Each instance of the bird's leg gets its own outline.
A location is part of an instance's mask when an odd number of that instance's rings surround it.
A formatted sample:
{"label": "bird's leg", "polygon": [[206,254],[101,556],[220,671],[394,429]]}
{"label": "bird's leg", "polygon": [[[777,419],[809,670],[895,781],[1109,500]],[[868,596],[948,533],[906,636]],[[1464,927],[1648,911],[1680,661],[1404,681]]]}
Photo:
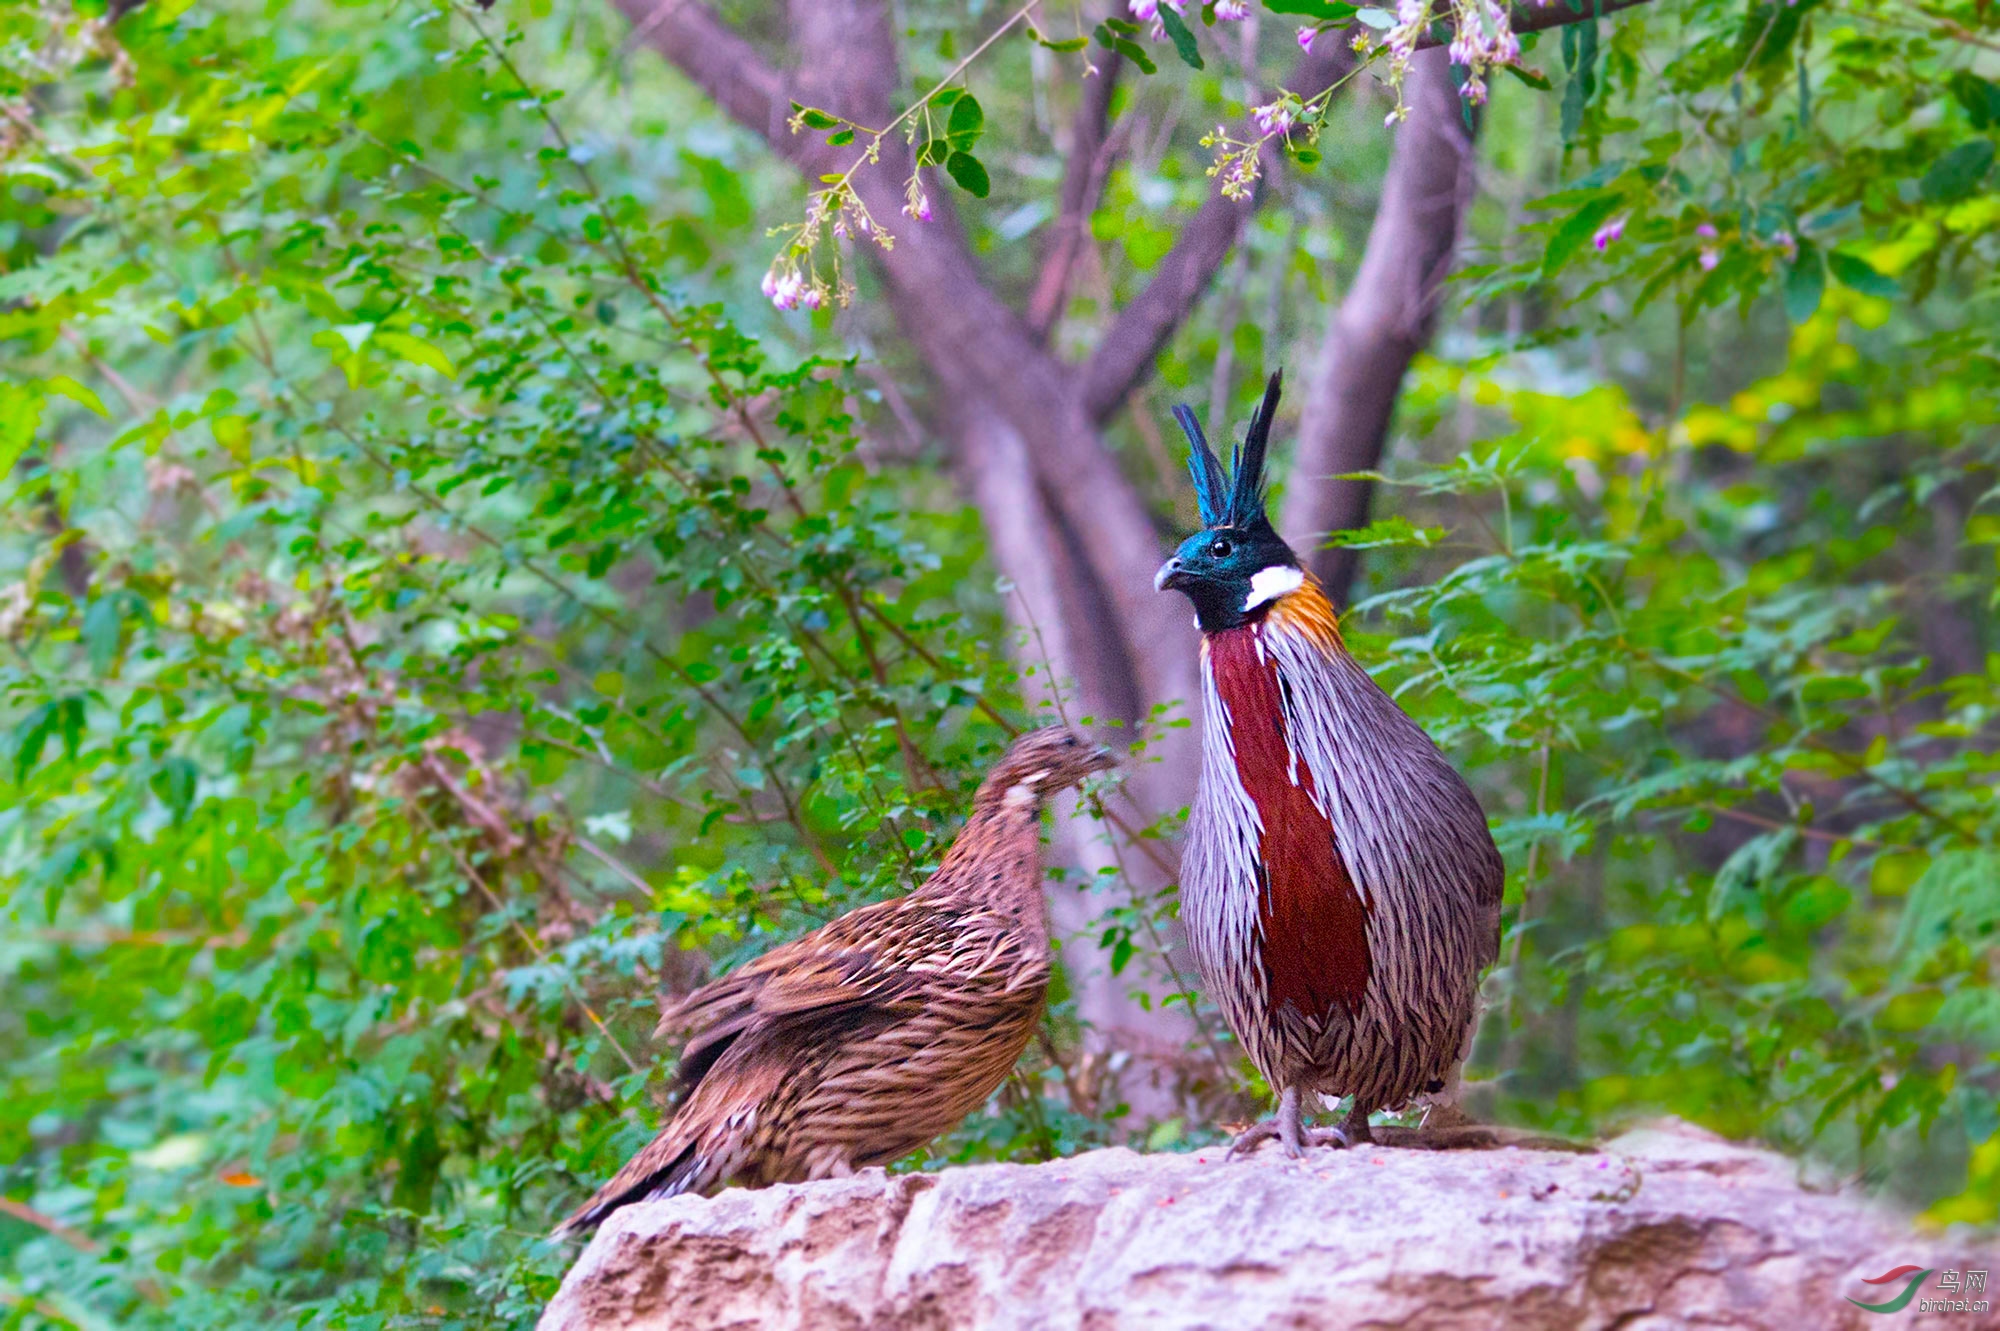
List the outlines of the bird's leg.
{"label": "bird's leg", "polygon": [[1341,1144],[1372,1144],[1374,1140],[1369,1123],[1371,1107],[1357,1097],[1339,1129],[1333,1130],[1341,1134]]}
{"label": "bird's leg", "polygon": [[1239,1153],[1251,1151],[1264,1141],[1275,1137],[1279,1140],[1287,1156],[1297,1159],[1302,1153],[1302,1134],[1300,1120],[1300,1092],[1294,1085],[1281,1088],[1277,1110],[1273,1117],[1257,1123],[1236,1137],[1225,1155],[1225,1160],[1233,1158]]}

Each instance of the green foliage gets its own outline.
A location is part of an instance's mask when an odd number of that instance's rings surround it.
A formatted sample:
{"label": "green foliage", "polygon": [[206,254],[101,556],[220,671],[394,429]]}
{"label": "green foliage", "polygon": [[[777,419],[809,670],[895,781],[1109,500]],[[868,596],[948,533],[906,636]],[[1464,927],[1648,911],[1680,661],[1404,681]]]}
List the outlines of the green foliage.
{"label": "green foliage", "polygon": [[[1423,393],[1479,412],[1477,457],[1433,474],[1427,489],[1487,514],[1493,553],[1377,603],[1393,624],[1410,617],[1423,631],[1389,645],[1405,687],[1459,715],[1459,734],[1539,777],[1508,794],[1528,860],[1516,877],[1505,1003],[1481,1049],[1514,1113],[1575,1128],[1650,1106],[1835,1158],[1950,1222],[2000,1219],[2000,1046],[1991,940],[2000,893],[1991,727],[2000,661],[1991,651],[1993,486],[2000,421],[1992,279],[2000,199],[1990,190],[1992,81],[1968,67],[1962,34],[1993,23],[1967,7],[1947,19],[1896,6],[1696,7],[1630,12],[1600,38],[1564,38],[1571,93],[1561,116],[1574,178],[1530,205],[1547,237],[1539,260],[1496,264],[1474,274],[1485,297],[1513,301],[1526,290],[1570,308],[1529,340],[1616,336],[1628,356],[1670,360],[1674,377],[1575,397],[1524,389],[1516,361],[1495,354],[1432,370]],[[1548,1056],[1533,1053],[1552,1008],[1568,1031]],[[1709,400],[1683,400],[1687,380],[1715,385]]]}
{"label": "green foliage", "polygon": [[[1988,388],[1953,391],[1956,363],[1932,364],[1924,346],[1885,338],[1862,357],[1849,344],[1878,313],[1867,297],[1833,294],[1793,332],[1788,364],[1723,407],[1695,406],[1666,431],[1643,430],[1622,392],[1574,400],[1512,385],[1501,361],[1428,371],[1418,401],[1480,403],[1485,443],[1450,466],[1403,480],[1451,536],[1397,518],[1359,540],[1419,548],[1491,543],[1434,581],[1380,593],[1358,610],[1402,636],[1366,640],[1400,693],[1482,772],[1518,774],[1487,798],[1514,871],[1500,1003],[1474,1062],[1498,1073],[1510,1113],[1581,1132],[1630,1108],[1664,1107],[1733,1135],[1756,1135],[1841,1158],[1922,1200],[1953,1191],[1949,1166],[1917,1142],[1947,1154],[1989,1141],[2000,1116],[2000,995],[1990,961],[2000,905],[1990,721],[2000,700],[2000,653],[1952,675],[1921,654],[1925,628],[1905,617],[1913,601],[1961,615],[1967,586],[1907,562],[1936,532],[1932,495],[1995,467],[2000,404]],[[1937,1215],[1991,1221],[2000,1195],[1977,1181]],[[1553,1064],[1534,1057],[1530,1026],[1569,1025]],[[1977,517],[1939,536],[1948,557],[1983,530]],[[1920,416],[1909,428],[1879,413],[1900,397]],[[1877,477],[1849,500],[1841,477]],[[1890,439],[1856,426],[1873,413]]]}
{"label": "green foliage", "polygon": [[[856,453],[854,367],[764,345],[681,285],[716,265],[711,240],[751,220],[739,173],[688,152],[680,188],[642,200],[630,164],[602,163],[516,72],[531,52],[468,14],[336,14],[305,51],[279,26],[187,5],[142,7],[109,33],[61,12],[9,11],[11,50],[69,50],[72,64],[15,63],[0,97],[39,98],[32,142],[15,141],[5,236],[8,448],[0,770],[11,786],[0,820],[1,1193],[29,1209],[0,1219],[0,1300],[30,1325],[529,1325],[571,1250],[541,1236],[645,1138],[658,1112],[654,997],[926,875],[998,745],[1013,674],[988,655],[999,624],[962,517],[921,475],[868,467]],[[1102,1135],[1099,1120],[1043,1113],[1037,1093],[944,1151],[1047,1153]],[[977,101],[950,105],[949,141],[970,147],[982,126]],[[413,107],[481,108],[414,139]]]}
{"label": "green foliage", "polygon": [[[568,1256],[546,1227],[643,1140],[658,1111],[652,999],[926,873],[1019,702],[980,535],[938,476],[861,444],[880,382],[830,346],[825,320],[780,322],[751,293],[799,196],[685,92],[606,84],[627,33],[608,7],[538,8],[515,29],[472,9],[263,11],[175,2],[137,7],[109,28],[57,6],[0,14],[0,336],[10,371],[0,387],[0,1052],[0,1305],[22,1326],[529,1325]],[[1977,7],[1695,2],[1547,33],[1481,127],[1496,194],[1528,205],[1475,219],[1467,309],[1410,385],[1379,524],[1338,541],[1366,552],[1369,592],[1349,639],[1476,780],[1510,864],[1508,936],[1474,1065],[1507,1116],[1585,1132],[1660,1109],[1833,1158],[1952,1222],[2000,1219],[2000,816],[1993,807],[1995,470],[1996,71],[1953,34],[1995,31]],[[1368,103],[1248,229],[1232,289],[1161,356],[1160,380],[1225,408],[1271,364],[1305,364],[1358,257],[1390,139]],[[1063,341],[1143,283],[1210,182],[1192,135],[1245,110],[1187,22],[1164,45],[1117,17],[1091,35],[1156,78],[1125,89],[1159,129],[1107,179]],[[989,205],[961,209],[1000,283],[1031,284],[1022,238],[1049,216],[1024,41],[993,49],[1007,77],[944,87],[963,15],[912,7],[912,24],[939,39],[906,123],[920,161]],[[1133,1129],[1156,1150],[1204,1139],[1212,1124],[1134,1124],[1070,1062],[1080,1028],[1060,976],[1046,1045],[931,1161],[1048,1157]],[[1129,898],[1112,869],[1097,930],[1115,964],[1163,951],[1173,898]],[[1170,528],[1185,480],[1142,423],[1113,437]],[[800,105],[801,126],[862,151],[868,129]],[[1340,24],[1351,5],[1284,0],[1271,11]],[[1208,1009],[1203,1067],[1234,1061]],[[1118,853],[1164,853],[1170,817]],[[1082,37],[1034,35],[1075,61]]]}

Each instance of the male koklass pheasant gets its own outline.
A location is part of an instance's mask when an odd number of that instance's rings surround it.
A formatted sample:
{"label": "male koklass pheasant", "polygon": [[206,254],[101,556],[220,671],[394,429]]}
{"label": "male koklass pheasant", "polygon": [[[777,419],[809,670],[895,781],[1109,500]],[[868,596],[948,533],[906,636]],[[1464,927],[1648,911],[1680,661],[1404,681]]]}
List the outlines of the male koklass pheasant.
{"label": "male koklass pheasant", "polygon": [[977,790],[971,816],[935,873],[912,894],[857,909],[692,992],[665,1011],[656,1035],[688,1031],[676,1078],[677,1111],[660,1134],[556,1230],[559,1235],[594,1227],[623,1204],[683,1193],[707,1193],[731,1181],[757,1186],[837,1176],[904,1156],[953,1128],[1002,1084],[1040,1020],[1052,962],[1040,863],[1040,810],[1050,796],[1115,763],[1109,752],[1062,728],[1044,728],[1018,738]]}
{"label": "male koklass pheasant", "polygon": [[[1185,541],[1156,576],[1156,587],[1186,593],[1202,633],[1203,761],[1183,858],[1181,915],[1200,971],[1244,1049],[1280,1098],[1276,1118],[1239,1136],[1232,1153],[1275,1134],[1294,1156],[1306,1141],[1368,1141],[1370,1111],[1394,1108],[1453,1083],[1471,1038],[1481,972],[1497,958],[1504,869],[1476,797],[1428,737],[1345,649],[1332,603],[1267,520],[1263,466],[1282,376],[1273,375],[1228,479],[1189,409],[1175,408],[1192,448],[1190,464],[1205,530]],[[1302,1093],[1354,1097],[1342,1129],[1306,1134],[1300,1122]]]}

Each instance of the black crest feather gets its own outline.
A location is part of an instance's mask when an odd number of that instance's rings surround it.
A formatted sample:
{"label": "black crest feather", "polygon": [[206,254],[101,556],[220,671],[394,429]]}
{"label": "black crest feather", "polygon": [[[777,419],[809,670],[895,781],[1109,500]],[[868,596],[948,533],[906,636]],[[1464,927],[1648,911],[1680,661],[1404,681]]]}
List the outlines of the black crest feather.
{"label": "black crest feather", "polygon": [[1206,527],[1226,525],[1230,507],[1229,493],[1220,462],[1210,446],[1200,425],[1192,410],[1183,403],[1173,407],[1173,413],[1188,439],[1190,446],[1189,469],[1195,488],[1201,520]]}
{"label": "black crest feather", "polygon": [[1269,521],[1265,513],[1266,465],[1269,434],[1281,393],[1282,370],[1271,375],[1261,402],[1251,420],[1242,446],[1234,452],[1230,477],[1226,479],[1221,465],[1192,410],[1183,403],[1172,410],[1190,444],[1189,468],[1195,487],[1203,527],[1248,527]]}

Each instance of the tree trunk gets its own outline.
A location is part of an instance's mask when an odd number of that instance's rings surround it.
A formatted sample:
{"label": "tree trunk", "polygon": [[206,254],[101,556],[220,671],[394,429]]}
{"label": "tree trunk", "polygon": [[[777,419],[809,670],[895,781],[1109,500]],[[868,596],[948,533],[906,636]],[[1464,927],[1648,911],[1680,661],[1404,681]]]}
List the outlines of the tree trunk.
{"label": "tree trunk", "polygon": [[[1102,86],[1087,88],[1074,141],[1091,160],[1070,162],[1060,203],[1064,213],[1023,316],[989,285],[958,224],[948,186],[929,181],[934,221],[919,224],[900,215],[911,156],[900,135],[883,141],[880,161],[855,174],[854,187],[873,216],[894,232],[893,249],[863,246],[881,278],[886,305],[933,380],[930,399],[959,481],[981,511],[997,567],[1015,588],[1007,608],[1024,668],[1049,664],[1055,677],[1029,690],[1030,703],[1045,700],[1067,679],[1070,713],[1135,726],[1163,702],[1186,710],[1198,696],[1198,641],[1182,600],[1154,592],[1150,578],[1171,541],[1098,432],[1141,383],[1213,280],[1256,205],[1211,194],[1137,296],[1115,315],[1084,364],[1067,365],[1046,348],[1045,334],[1059,316],[1083,226],[1116,145],[1107,68]],[[811,56],[781,75],[697,0],[615,0],[648,42],[811,179],[852,166],[858,148],[828,149],[817,134],[790,135],[786,125],[793,99],[872,125],[887,125],[902,80],[888,10],[882,0],[792,0],[791,49]],[[1059,890],[1051,907],[1065,938],[1064,957],[1097,1064],[1116,1071],[1105,1098],[1125,1101],[1139,1122],[1187,1110],[1190,1086],[1216,1080],[1212,1051],[1190,1054],[1197,1033],[1184,1007],[1168,1005],[1167,960],[1140,937],[1140,961],[1115,976],[1090,924],[1107,902]],[[1180,810],[1191,798],[1199,735],[1187,727],[1153,731],[1144,759],[1128,767],[1126,790],[1147,818]],[[1300,62],[1285,85],[1309,98],[1352,68],[1343,43],[1328,34]],[[1172,874],[1135,847],[1115,849],[1133,889],[1148,896],[1168,886]],[[1085,834],[1072,845],[1070,862],[1091,870],[1112,862],[1115,848]],[[1429,321],[1410,325],[1390,356],[1398,380]],[[1447,261],[1459,206],[1455,191],[1444,219],[1445,240],[1429,246],[1430,268]],[[1403,137],[1438,115],[1427,91]],[[1356,323],[1354,337],[1379,336],[1386,326],[1380,319]],[[1413,182],[1396,199],[1432,197]],[[1275,151],[1264,162],[1267,174],[1284,169]],[[1356,346],[1357,365],[1382,359]],[[1385,424],[1393,380],[1375,419]]]}

